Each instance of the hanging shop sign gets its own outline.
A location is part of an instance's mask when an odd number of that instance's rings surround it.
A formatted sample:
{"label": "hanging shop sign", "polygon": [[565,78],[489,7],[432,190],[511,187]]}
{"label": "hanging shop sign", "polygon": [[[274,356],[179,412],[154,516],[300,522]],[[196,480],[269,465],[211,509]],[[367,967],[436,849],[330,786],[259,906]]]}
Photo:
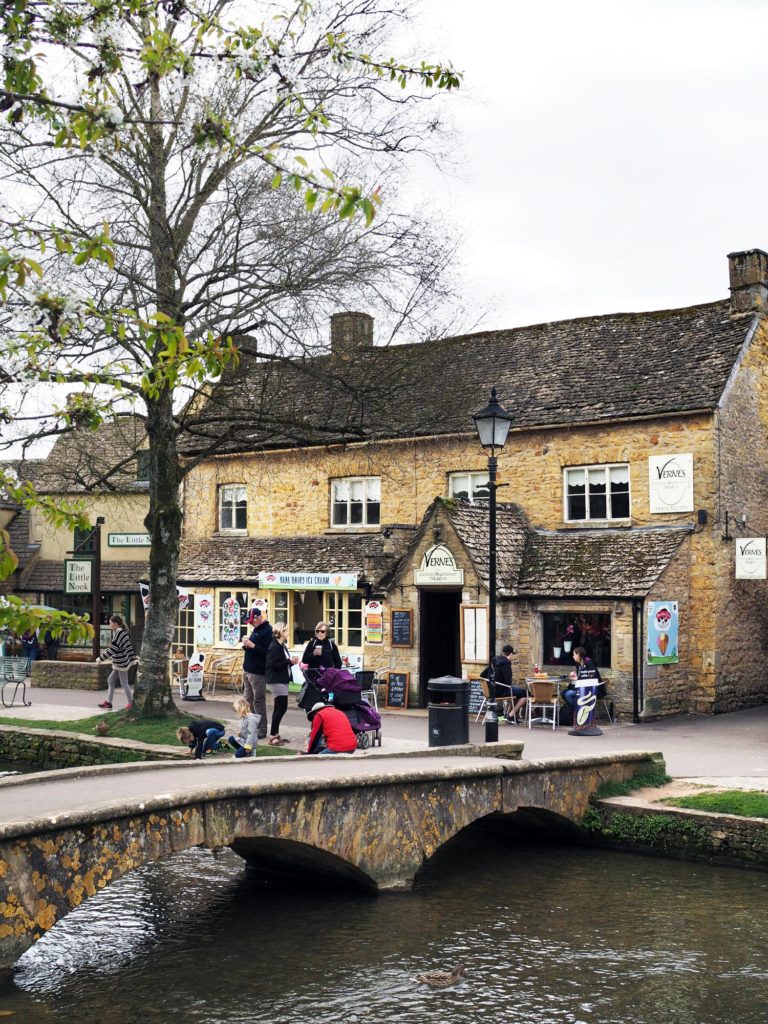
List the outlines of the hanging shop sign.
{"label": "hanging shop sign", "polygon": [[648,624],[647,635],[648,639],[647,656],[647,664],[669,664],[678,662],[678,643],[679,629],[678,602],[664,601],[654,601],[648,603]]}
{"label": "hanging shop sign", "polygon": [[454,557],[445,544],[440,543],[432,546],[425,551],[419,568],[414,574],[414,581],[416,585],[462,585],[464,581],[464,571],[458,566]]}
{"label": "hanging shop sign", "polygon": [[735,542],[736,547],[735,574],[735,579],[766,579],[766,537],[756,538],[737,538]]}
{"label": "hanging shop sign", "polygon": [[108,547],[151,547],[151,536],[147,533],[108,533]]}
{"label": "hanging shop sign", "polygon": [[378,601],[370,601],[365,604],[364,623],[364,642],[368,644],[379,644],[383,643],[383,604]]}
{"label": "hanging shop sign", "polygon": [[64,572],[65,576],[64,589],[64,594],[90,594],[92,590],[92,561],[83,559],[64,559]]}
{"label": "hanging shop sign", "polygon": [[694,510],[693,477],[693,454],[649,456],[649,508],[651,513],[667,513],[690,512]]}
{"label": "hanging shop sign", "polygon": [[196,649],[202,646],[212,646],[214,642],[214,593],[196,593],[194,600],[194,643]]}
{"label": "hanging shop sign", "polygon": [[298,573],[276,572],[259,572],[259,589],[300,590],[333,590],[352,591],[358,588],[358,574],[346,572],[316,572]]}

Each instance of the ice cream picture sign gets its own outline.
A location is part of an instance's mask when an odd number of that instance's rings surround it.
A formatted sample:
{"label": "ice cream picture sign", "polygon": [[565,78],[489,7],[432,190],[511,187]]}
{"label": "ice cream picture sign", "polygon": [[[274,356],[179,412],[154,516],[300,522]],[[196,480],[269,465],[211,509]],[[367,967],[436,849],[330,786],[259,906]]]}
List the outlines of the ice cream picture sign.
{"label": "ice cream picture sign", "polygon": [[679,625],[678,612],[678,603],[669,601],[658,601],[648,603],[648,624],[647,635],[648,639],[647,664],[669,664],[678,662],[678,629]]}

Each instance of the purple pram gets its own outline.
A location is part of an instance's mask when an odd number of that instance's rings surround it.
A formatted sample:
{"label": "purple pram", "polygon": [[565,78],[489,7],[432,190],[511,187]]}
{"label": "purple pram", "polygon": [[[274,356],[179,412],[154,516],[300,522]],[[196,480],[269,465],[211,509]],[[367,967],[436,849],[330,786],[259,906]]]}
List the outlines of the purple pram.
{"label": "purple pram", "polygon": [[357,677],[347,670],[332,667],[318,670],[309,669],[305,671],[306,681],[297,698],[298,706],[307,712],[316,703],[320,701],[336,707],[346,715],[357,738],[358,749],[366,749],[370,746],[381,746],[381,719],[378,713],[361,694],[361,687]]}

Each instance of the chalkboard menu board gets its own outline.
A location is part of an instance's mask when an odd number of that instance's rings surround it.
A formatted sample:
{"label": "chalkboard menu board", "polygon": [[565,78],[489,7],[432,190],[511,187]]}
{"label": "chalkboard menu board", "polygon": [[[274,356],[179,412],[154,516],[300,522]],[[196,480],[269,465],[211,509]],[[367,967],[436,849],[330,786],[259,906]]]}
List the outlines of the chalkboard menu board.
{"label": "chalkboard menu board", "polygon": [[396,647],[413,647],[412,609],[401,609],[393,608],[391,611],[391,646]]}
{"label": "chalkboard menu board", "polygon": [[407,709],[409,680],[409,673],[405,671],[401,672],[389,671],[387,679],[387,685],[385,705],[386,708],[398,708]]}
{"label": "chalkboard menu board", "polygon": [[484,696],[481,686],[481,679],[475,678],[470,679],[469,712],[470,716],[479,714],[482,704]]}

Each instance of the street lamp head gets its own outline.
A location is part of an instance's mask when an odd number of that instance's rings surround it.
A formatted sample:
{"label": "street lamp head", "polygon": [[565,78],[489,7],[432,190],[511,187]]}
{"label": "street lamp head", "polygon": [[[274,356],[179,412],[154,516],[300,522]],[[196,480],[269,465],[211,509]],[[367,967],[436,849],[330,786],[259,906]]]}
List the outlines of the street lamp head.
{"label": "street lamp head", "polygon": [[499,404],[495,387],[491,391],[490,403],[472,416],[478,433],[481,445],[485,448],[489,448],[493,451],[504,447],[511,426],[512,416]]}

